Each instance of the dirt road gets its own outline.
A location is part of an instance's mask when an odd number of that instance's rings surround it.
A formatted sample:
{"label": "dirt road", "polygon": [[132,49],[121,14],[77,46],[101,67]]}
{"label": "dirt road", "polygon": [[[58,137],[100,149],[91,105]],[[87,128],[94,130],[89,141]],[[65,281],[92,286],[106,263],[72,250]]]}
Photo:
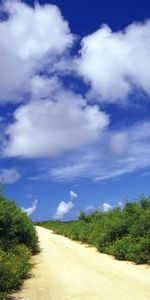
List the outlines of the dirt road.
{"label": "dirt road", "polygon": [[35,300],[136,300],[150,300],[150,267],[133,265],[133,263],[116,261],[110,256],[98,253],[95,249],[70,240],[64,237],[54,234],[49,230],[37,226],[41,250],[41,253],[33,258],[35,265],[32,278],[25,281],[22,291],[18,293],[14,299]]}

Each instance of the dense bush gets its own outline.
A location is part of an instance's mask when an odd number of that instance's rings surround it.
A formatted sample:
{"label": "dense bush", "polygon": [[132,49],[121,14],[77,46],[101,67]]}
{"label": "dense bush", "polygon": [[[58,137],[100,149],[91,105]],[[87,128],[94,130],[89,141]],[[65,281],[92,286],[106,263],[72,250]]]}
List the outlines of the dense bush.
{"label": "dense bush", "polygon": [[37,244],[37,238],[35,230],[32,222],[25,213],[20,210],[13,201],[9,201],[0,193],[0,300],[6,299],[8,293],[18,288],[21,284],[24,278],[26,278],[30,269],[30,256],[35,253],[38,249]]}
{"label": "dense bush", "polygon": [[80,240],[81,242],[90,244],[96,246],[99,251],[110,254],[115,256],[116,259],[123,260],[129,260],[139,264],[144,263],[150,264],[150,197],[142,197],[136,202],[127,202],[123,209],[116,208],[108,212],[104,212],[96,211],[92,213],[87,215],[82,211],[78,219],[79,220],[65,223],[61,222],[46,221],[38,225],[40,225],[54,230],[55,232],[71,238],[75,240]]}
{"label": "dense bush", "polygon": [[33,225],[32,221],[28,218],[28,216],[24,213],[16,206],[15,202],[9,201],[7,201],[1,194],[0,199],[0,244],[5,248],[3,249],[8,249],[10,244],[10,247],[19,243],[24,244],[28,247],[30,248],[33,253],[36,252],[37,243],[37,239]]}
{"label": "dense bush", "polygon": [[9,292],[10,290],[18,288],[23,279],[26,278],[27,273],[30,269],[29,259],[31,254],[27,247],[24,245],[19,245],[14,249],[9,250],[11,251],[6,252],[0,251],[0,290],[3,292]]}

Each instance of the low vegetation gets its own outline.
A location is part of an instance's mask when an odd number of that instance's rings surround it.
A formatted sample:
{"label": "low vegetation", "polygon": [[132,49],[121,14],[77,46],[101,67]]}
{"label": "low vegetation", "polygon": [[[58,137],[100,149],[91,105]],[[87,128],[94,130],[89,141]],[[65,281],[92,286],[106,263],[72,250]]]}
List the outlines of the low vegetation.
{"label": "low vegetation", "polygon": [[10,293],[19,288],[25,278],[29,275],[30,265],[30,256],[36,253],[38,249],[37,242],[37,238],[35,230],[32,222],[27,216],[27,215],[20,210],[13,201],[8,201],[1,192],[0,197],[0,300],[5,300]]}
{"label": "low vegetation", "polygon": [[38,224],[46,228],[52,229],[56,233],[60,234],[75,240],[95,246],[101,252],[113,255],[116,259],[121,260],[127,260],[132,261],[138,264],[150,264],[150,197],[142,197],[136,202],[129,203],[131,202],[126,203],[123,209],[117,208],[110,211],[106,212],[95,211],[90,214],[86,214],[83,212],[81,212],[78,220],[65,223],[58,221],[46,221]]}

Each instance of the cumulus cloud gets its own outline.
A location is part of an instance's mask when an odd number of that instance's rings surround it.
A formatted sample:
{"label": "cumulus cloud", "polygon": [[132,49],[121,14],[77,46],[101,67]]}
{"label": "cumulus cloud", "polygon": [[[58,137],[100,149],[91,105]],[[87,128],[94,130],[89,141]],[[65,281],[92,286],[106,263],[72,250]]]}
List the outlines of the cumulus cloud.
{"label": "cumulus cloud", "polygon": [[58,61],[58,57],[64,53],[72,44],[74,37],[70,32],[68,24],[62,16],[58,7],[50,4],[44,5],[35,4],[34,8],[20,1],[12,1],[6,0],[1,7],[1,11],[5,11],[8,15],[8,18],[4,21],[0,21],[0,36],[4,36],[0,41],[0,53],[1,51],[0,60],[1,71],[0,80],[0,101],[9,101],[19,100],[20,94],[25,92],[26,89],[30,87],[30,81],[38,71],[41,71],[48,63],[48,67],[53,66],[55,60]]}
{"label": "cumulus cloud", "polygon": [[103,203],[103,204],[102,208],[104,212],[106,212],[113,209],[113,207],[109,204],[111,203]]}
{"label": "cumulus cloud", "polygon": [[100,100],[112,102],[123,100],[135,89],[141,89],[150,95],[149,79],[150,75],[150,71],[148,67],[150,63],[149,53],[150,49],[150,39],[149,35],[150,29],[150,22],[149,20],[144,23],[134,23],[130,25],[122,31],[117,32],[113,32],[108,25],[104,25],[95,32],[83,38],[81,42],[81,48],[79,56],[77,60],[72,57],[68,56],[68,50],[73,44],[75,37],[70,31],[68,23],[63,17],[58,7],[50,4],[41,5],[37,3],[32,7],[21,1],[13,0],[15,1],[5,0],[0,9],[8,14],[7,20],[0,21],[0,35],[4,37],[0,42],[0,50],[1,54],[0,59],[1,70],[0,81],[0,101],[20,101],[24,94],[31,91],[36,93],[37,86],[37,94],[41,92],[41,85],[46,86],[45,93],[47,93],[47,82],[46,78],[42,79],[38,74],[45,72],[49,74],[62,72],[64,74],[72,72],[76,72],[83,77],[84,80],[91,85],[89,97],[95,97]]}
{"label": "cumulus cloud", "polygon": [[150,22],[149,20],[143,23],[134,23],[130,25],[122,31],[114,32],[106,25],[103,26],[95,32],[83,38],[81,44],[80,56],[77,62],[77,68],[78,72],[91,87],[89,95],[91,97],[97,97],[101,101],[115,102],[126,99],[135,89],[141,89],[149,95],[150,95],[150,87],[149,83],[150,73],[150,58],[149,54],[150,50]]}
{"label": "cumulus cloud", "polygon": [[16,169],[12,168],[8,169],[1,169],[0,172],[0,181],[1,181],[7,184],[12,184],[17,182],[20,178],[21,177],[19,173]]}
{"label": "cumulus cloud", "polygon": [[64,218],[64,216],[70,212],[70,211],[74,206],[73,202],[71,201],[67,202],[61,201],[58,206],[56,212],[54,216],[54,219],[60,219]]}
{"label": "cumulus cloud", "polygon": [[101,133],[107,126],[109,122],[109,118],[105,113],[100,111],[98,105],[91,106],[87,105],[84,99],[80,95],[76,95],[72,92],[61,90],[55,94],[55,101],[49,100],[42,101],[44,100],[33,101],[25,105],[19,107],[14,114],[15,121],[7,128],[6,133],[8,138],[7,145],[4,151],[4,155],[8,157],[14,156],[31,157],[38,157],[55,156],[69,150],[76,149],[99,138]]}
{"label": "cumulus cloud", "polygon": [[[123,101],[135,90],[140,89],[150,96],[150,87],[149,83],[150,73],[150,34],[150,20],[143,23],[133,23],[122,31],[114,32],[105,24],[94,33],[82,39],[80,53],[77,60],[68,55],[68,50],[73,44],[74,37],[71,33],[68,24],[64,19],[57,6],[48,4],[44,5],[36,4],[33,8],[21,1],[3,1],[2,10],[8,14],[8,18],[0,22],[0,35],[4,37],[0,42],[0,63],[1,67],[0,82],[0,101],[19,101],[23,98],[29,100],[23,104],[15,106],[14,119],[9,125],[3,122],[6,127],[5,135],[6,139],[1,144],[4,148],[2,153],[3,157],[13,157],[34,158],[41,157],[54,158],[55,162],[43,176],[45,178],[59,180],[72,180],[79,177],[90,177],[97,181],[101,181],[139,170],[150,165],[149,153],[150,145],[150,122],[141,123],[125,129],[112,130],[108,129],[109,121],[108,114],[100,110],[99,105],[94,105],[81,95],[75,93],[64,88],[65,83],[69,81],[67,76],[75,69],[89,86],[88,97],[92,97],[96,100],[112,102]],[[13,182],[20,175],[12,171],[8,173],[3,171],[5,181]],[[62,162],[55,159],[64,153]],[[78,86],[78,78],[73,82]]]}
{"label": "cumulus cloud", "polygon": [[77,193],[75,193],[75,192],[71,190],[69,194],[70,194],[70,201],[67,202],[63,201],[60,202],[57,208],[53,218],[57,220],[58,219],[62,219],[73,209],[74,205],[74,199],[75,201],[78,197]]}
{"label": "cumulus cloud", "polygon": [[37,199],[35,200],[34,201],[31,207],[27,208],[23,208],[22,206],[22,211],[26,213],[27,213],[28,216],[32,215],[37,209],[38,200]]}
{"label": "cumulus cloud", "polygon": [[56,92],[60,90],[62,87],[61,83],[58,78],[57,76],[50,76],[50,77],[35,75],[30,81],[30,85],[29,90],[30,88],[31,97],[33,100],[38,99],[47,99],[50,97],[55,97]]}

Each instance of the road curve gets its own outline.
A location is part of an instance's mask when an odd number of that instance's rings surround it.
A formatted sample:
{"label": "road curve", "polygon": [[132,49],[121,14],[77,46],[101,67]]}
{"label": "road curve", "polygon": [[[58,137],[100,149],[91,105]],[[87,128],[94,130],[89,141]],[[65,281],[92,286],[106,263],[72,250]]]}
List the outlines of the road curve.
{"label": "road curve", "polygon": [[13,299],[36,300],[135,300],[150,300],[150,267],[144,266],[137,266],[129,262],[124,262],[118,261],[107,255],[98,253],[96,249],[70,240],[62,236],[54,234],[52,231],[45,229],[41,227],[37,227],[37,232],[39,237],[41,252],[33,258],[33,262],[35,265],[33,269],[33,275],[31,279],[26,280],[21,291],[15,295]]}

